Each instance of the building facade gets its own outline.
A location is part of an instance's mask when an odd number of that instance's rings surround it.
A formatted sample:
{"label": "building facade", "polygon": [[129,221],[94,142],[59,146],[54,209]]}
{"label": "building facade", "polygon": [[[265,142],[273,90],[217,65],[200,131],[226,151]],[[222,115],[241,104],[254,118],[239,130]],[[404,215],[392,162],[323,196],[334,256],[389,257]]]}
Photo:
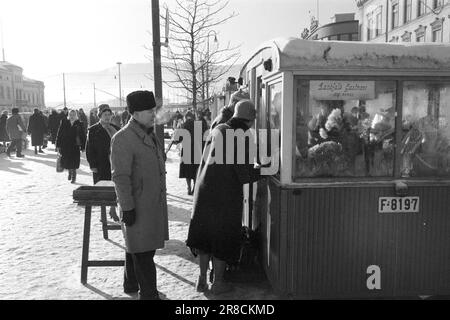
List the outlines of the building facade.
{"label": "building facade", "polygon": [[3,109],[10,109],[13,107],[18,107],[22,108],[22,111],[30,111],[35,108],[44,109],[45,105],[44,91],[45,87],[43,82],[27,78],[28,77],[23,76],[23,69],[6,61],[0,62],[0,107]]}
{"label": "building facade", "polygon": [[359,21],[359,29],[361,41],[370,42],[438,42],[450,43],[450,0],[360,0],[357,2],[358,10],[357,17]]}
{"label": "building facade", "polygon": [[336,14],[332,19],[331,23],[318,27],[318,21],[313,19],[310,29],[306,29],[302,35],[302,39],[313,40],[319,40],[342,41],[359,41],[359,24],[357,20],[355,20],[355,13],[345,13],[343,14]]}

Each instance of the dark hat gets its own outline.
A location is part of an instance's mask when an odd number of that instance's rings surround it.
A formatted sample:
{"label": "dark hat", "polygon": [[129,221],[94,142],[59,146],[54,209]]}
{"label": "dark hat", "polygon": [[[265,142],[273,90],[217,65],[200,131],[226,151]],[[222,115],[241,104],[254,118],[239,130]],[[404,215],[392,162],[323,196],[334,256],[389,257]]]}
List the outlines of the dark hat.
{"label": "dark hat", "polygon": [[103,112],[108,111],[112,113],[112,110],[111,110],[109,105],[107,104],[103,104],[98,107],[98,117],[100,118]]}
{"label": "dark hat", "polygon": [[127,97],[127,104],[130,115],[137,111],[151,110],[152,109],[156,107],[156,103],[155,98],[153,92],[147,91],[137,91],[130,93]]}
{"label": "dark hat", "polygon": [[246,120],[250,121],[254,121],[256,117],[256,111],[255,106],[252,101],[248,100],[241,100],[236,104],[235,111],[233,117],[233,118],[237,118]]}

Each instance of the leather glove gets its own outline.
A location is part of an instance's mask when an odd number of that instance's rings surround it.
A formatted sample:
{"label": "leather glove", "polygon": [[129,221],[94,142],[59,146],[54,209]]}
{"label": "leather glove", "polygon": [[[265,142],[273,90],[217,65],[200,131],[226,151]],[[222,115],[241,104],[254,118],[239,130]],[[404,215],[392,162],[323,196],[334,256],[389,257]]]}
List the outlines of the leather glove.
{"label": "leather glove", "polygon": [[129,211],[123,211],[122,216],[122,223],[123,223],[128,227],[132,227],[130,226],[134,225],[136,218],[136,213],[135,209],[133,209]]}

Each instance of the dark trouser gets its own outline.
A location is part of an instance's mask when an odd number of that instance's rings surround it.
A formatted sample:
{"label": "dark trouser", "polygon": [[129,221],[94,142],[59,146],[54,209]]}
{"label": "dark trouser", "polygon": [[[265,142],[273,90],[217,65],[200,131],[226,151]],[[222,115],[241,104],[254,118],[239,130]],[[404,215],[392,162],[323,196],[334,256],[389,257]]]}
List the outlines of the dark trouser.
{"label": "dark trouser", "polygon": [[101,171],[100,171],[96,173],[93,173],[93,177],[94,185],[98,183],[100,181],[110,181],[111,179],[111,174],[110,172],[108,173]]}
{"label": "dark trouser", "polygon": [[13,139],[7,150],[7,153],[10,153],[13,148],[16,147],[16,155],[21,155],[22,151],[22,139]]}
{"label": "dark trouser", "polygon": [[125,261],[124,284],[124,289],[131,291],[139,289],[140,300],[153,300],[158,298],[157,284],[156,271],[156,267],[153,259],[156,251],[149,251],[149,252],[133,254],[126,253]]}

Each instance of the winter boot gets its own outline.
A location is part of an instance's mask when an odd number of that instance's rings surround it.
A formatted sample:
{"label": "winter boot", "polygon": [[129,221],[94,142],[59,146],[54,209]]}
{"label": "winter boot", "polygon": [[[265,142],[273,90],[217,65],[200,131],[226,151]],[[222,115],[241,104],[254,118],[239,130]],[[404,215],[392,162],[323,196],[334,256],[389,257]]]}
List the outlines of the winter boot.
{"label": "winter boot", "polygon": [[39,153],[44,153],[44,152],[40,146],[38,152]]}
{"label": "winter boot", "polygon": [[75,168],[72,172],[72,179],[71,183],[73,184],[76,183],[76,178],[77,172],[76,174],[76,170]]}
{"label": "winter boot", "polygon": [[70,181],[72,178],[72,169],[69,169],[68,172],[68,180]]}

